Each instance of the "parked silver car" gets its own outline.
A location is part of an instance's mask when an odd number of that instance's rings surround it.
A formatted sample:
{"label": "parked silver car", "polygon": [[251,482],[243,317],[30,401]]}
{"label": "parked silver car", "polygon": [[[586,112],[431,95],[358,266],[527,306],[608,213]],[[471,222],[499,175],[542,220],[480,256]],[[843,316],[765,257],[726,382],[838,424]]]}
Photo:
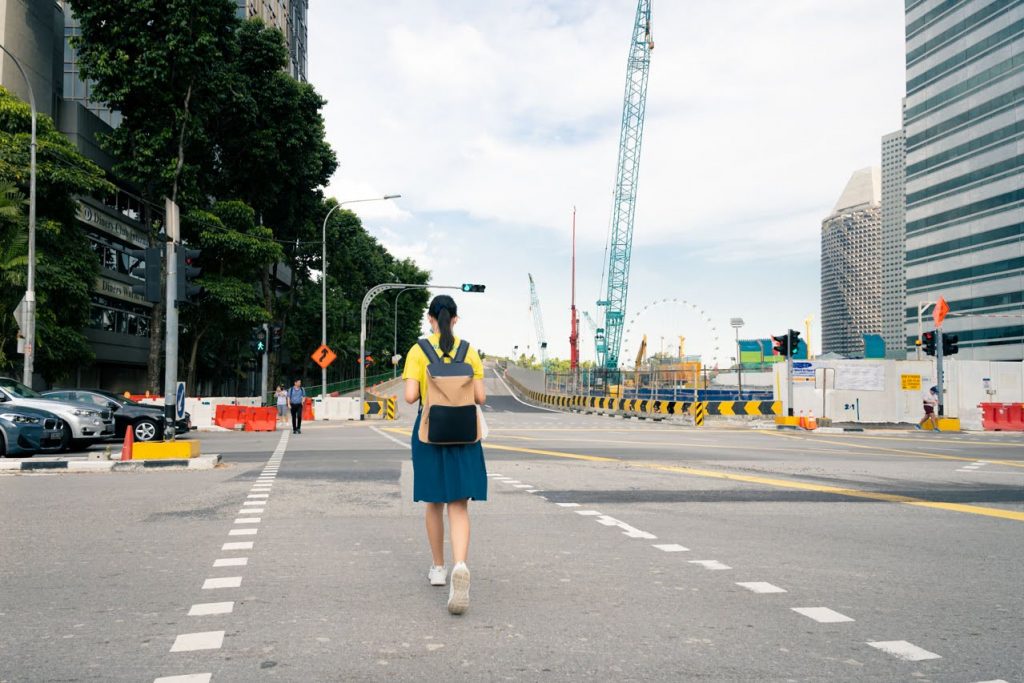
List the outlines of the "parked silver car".
{"label": "parked silver car", "polygon": [[114,432],[114,421],[110,411],[99,410],[79,404],[48,399],[21,383],[9,378],[0,378],[0,405],[4,404],[27,407],[47,411],[56,415],[62,420],[61,450],[68,450],[74,446],[88,446],[113,436]]}

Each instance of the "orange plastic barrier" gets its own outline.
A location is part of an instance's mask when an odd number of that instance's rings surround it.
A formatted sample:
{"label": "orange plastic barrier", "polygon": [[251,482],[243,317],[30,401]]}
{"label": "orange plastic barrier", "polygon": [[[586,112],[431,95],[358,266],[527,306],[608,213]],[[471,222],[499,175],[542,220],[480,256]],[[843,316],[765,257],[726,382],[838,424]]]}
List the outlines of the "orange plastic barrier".
{"label": "orange plastic barrier", "polygon": [[987,431],[1024,431],[1024,403],[982,403],[978,405],[982,410],[982,426]]}
{"label": "orange plastic barrier", "polygon": [[243,407],[232,405],[217,405],[215,408],[215,414],[214,423],[220,427],[233,430],[237,424],[244,423],[245,419],[242,415]]}
{"label": "orange plastic barrier", "polygon": [[275,407],[264,407],[260,408],[245,408],[245,431],[276,431],[277,423],[277,411]]}
{"label": "orange plastic barrier", "polygon": [[314,413],[312,407],[312,399],[307,397],[304,402],[304,405],[302,419],[305,421],[310,421],[314,420]]}

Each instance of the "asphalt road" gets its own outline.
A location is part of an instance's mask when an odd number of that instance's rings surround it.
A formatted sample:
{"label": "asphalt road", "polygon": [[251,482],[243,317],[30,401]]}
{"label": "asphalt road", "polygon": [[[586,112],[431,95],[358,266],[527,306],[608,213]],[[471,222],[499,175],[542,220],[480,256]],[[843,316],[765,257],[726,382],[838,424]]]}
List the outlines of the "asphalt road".
{"label": "asphalt road", "polygon": [[488,502],[472,503],[471,607],[462,618],[446,613],[447,589],[430,587],[424,577],[430,561],[419,505],[411,503],[410,410],[396,423],[308,424],[301,434],[201,434],[204,452],[221,452],[226,465],[210,472],[0,475],[0,682],[47,681],[178,681],[550,680],[867,681],[1024,681],[1024,439],[1010,435],[938,435],[906,432],[820,435],[684,427],[560,413],[523,406],[491,379]]}

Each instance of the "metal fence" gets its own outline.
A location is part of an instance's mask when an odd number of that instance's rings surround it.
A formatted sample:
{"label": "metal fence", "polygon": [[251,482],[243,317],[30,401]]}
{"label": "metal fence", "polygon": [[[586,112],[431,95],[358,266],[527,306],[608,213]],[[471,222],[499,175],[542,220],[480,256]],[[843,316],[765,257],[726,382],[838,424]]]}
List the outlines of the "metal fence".
{"label": "metal fence", "polygon": [[772,400],[773,392],[770,388],[743,389],[742,394],[738,386],[718,385],[714,381],[720,371],[704,368],[697,377],[691,371],[688,376],[679,371],[637,371],[581,370],[576,373],[549,373],[545,375],[545,393],[552,394],[651,400],[679,401],[692,400],[704,401],[761,400]]}

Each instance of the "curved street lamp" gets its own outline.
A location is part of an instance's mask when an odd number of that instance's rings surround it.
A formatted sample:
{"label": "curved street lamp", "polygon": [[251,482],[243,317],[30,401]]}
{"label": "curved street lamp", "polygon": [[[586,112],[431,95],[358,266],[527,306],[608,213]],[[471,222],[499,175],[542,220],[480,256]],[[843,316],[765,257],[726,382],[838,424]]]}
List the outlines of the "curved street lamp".
{"label": "curved street lamp", "polygon": [[[326,230],[327,222],[331,214],[340,207],[348,204],[365,202],[382,201],[400,198],[401,194],[388,194],[381,197],[358,199],[340,202],[330,209],[323,220],[322,231],[322,271],[321,275],[322,285],[322,344],[327,345],[327,286],[326,281],[327,273]],[[322,370],[321,399],[326,399],[327,370],[325,366]],[[361,357],[358,362],[364,363]]]}
{"label": "curved street lamp", "polygon": [[28,267],[23,316],[21,323],[24,343],[23,383],[31,388],[34,369],[35,316],[36,236],[36,186],[37,112],[34,94],[30,81],[20,61],[4,46],[0,44],[0,49],[12,59],[25,81],[28,89],[31,112],[30,167],[29,193],[28,242]]}

